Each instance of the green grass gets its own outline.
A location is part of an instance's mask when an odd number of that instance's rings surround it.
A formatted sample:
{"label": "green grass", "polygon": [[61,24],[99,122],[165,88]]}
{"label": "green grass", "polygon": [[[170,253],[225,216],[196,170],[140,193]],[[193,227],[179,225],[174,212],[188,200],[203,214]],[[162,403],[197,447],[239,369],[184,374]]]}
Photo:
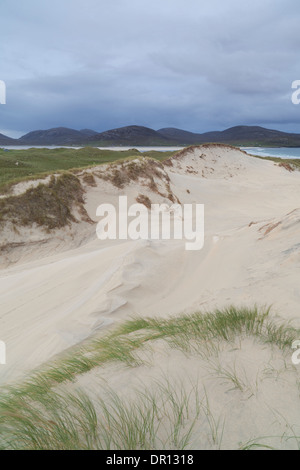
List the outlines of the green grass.
{"label": "green grass", "polygon": [[[120,325],[111,332],[76,348],[37,371],[21,384],[1,388],[0,393],[0,447],[5,448],[48,449],[110,448],[158,448],[165,446],[178,449],[191,445],[193,427],[200,414],[200,409],[209,426],[213,445],[221,446],[225,423],[211,412],[207,397],[199,403],[195,395],[192,400],[194,419],[187,419],[190,414],[190,397],[183,388],[158,383],[154,391],[143,390],[132,402],[124,401],[111,390],[108,394],[108,398],[95,404],[84,394],[70,396],[56,391],[59,385],[74,381],[77,376],[109,363],[122,363],[127,367],[135,367],[143,363],[138,354],[146,345],[155,349],[155,340],[165,340],[170,346],[185,352],[206,350],[209,356],[211,345],[223,341],[231,343],[237,338],[251,337],[263,344],[269,344],[281,350],[290,349],[292,342],[299,337],[300,331],[287,325],[277,323],[270,319],[268,309],[263,310],[231,307],[211,313],[198,313],[165,319],[151,318],[135,318]],[[245,387],[237,376],[236,371],[219,372],[220,378],[231,381],[236,389],[243,391]],[[161,433],[161,428],[167,427],[168,433]],[[247,447],[253,448],[257,444],[251,443]],[[163,435],[166,441],[161,441]]]}
{"label": "green grass", "polygon": [[85,147],[81,149],[68,149],[64,148],[50,149],[38,149],[34,148],[26,150],[13,150],[5,151],[0,148],[0,192],[4,192],[8,190],[12,184],[29,179],[33,179],[60,171],[90,167],[106,163],[110,163],[122,159],[139,156],[146,156],[161,161],[173,155],[176,152],[164,152],[150,151],[145,153],[141,153],[135,149],[124,151],[101,150],[93,147]]}
{"label": "green grass", "polygon": [[18,395],[29,396],[33,394],[42,394],[57,385],[74,379],[77,375],[85,373],[110,362],[121,362],[129,366],[134,366],[142,364],[137,354],[144,346],[155,344],[155,340],[165,340],[170,346],[185,352],[197,352],[202,348],[210,350],[211,345],[216,344],[221,340],[231,343],[238,337],[252,337],[264,344],[269,344],[277,347],[282,350],[290,349],[294,340],[300,337],[300,330],[293,328],[288,325],[277,323],[270,319],[268,310],[229,307],[212,313],[198,313],[181,315],[167,319],[149,318],[144,319],[138,318],[130,320],[117,327],[109,334],[92,339],[87,343],[73,349],[60,358],[36,372],[16,388],[9,388],[0,396],[0,400]]}
{"label": "green grass", "polygon": [[184,387],[162,382],[157,384],[155,390],[136,390],[135,396],[131,399],[123,399],[111,389],[105,390],[105,398],[92,400],[85,394],[81,392],[61,395],[57,393],[49,392],[39,396],[38,402],[33,403],[23,398],[19,400],[20,407],[17,409],[9,404],[1,408],[1,426],[0,449],[52,450],[125,449],[129,450],[142,449],[184,449],[190,442],[193,428],[200,415],[200,404],[195,410],[193,404],[198,393],[195,389],[193,394],[187,393]]}

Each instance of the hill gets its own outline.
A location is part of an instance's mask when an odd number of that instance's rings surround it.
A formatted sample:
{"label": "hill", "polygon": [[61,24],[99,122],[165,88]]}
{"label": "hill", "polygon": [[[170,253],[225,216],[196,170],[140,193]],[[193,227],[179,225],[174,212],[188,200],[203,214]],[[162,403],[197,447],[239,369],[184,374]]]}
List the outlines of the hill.
{"label": "hill", "polygon": [[238,126],[232,127],[223,131],[215,131],[203,133],[195,133],[176,128],[162,128],[157,131],[147,127],[134,125],[108,130],[100,133],[90,129],[76,130],[63,127],[54,128],[46,130],[38,130],[30,132],[19,139],[12,139],[4,135],[0,134],[0,145],[36,145],[43,146],[56,145],[66,146],[64,145],[115,146],[186,146],[207,143],[221,143],[240,146],[292,147],[300,147],[300,134],[282,132],[277,130],[269,129],[258,126]]}
{"label": "hill", "polygon": [[21,137],[18,141],[20,145],[70,145],[80,143],[85,139],[87,139],[86,135],[76,130],[63,127],[54,128],[47,130],[39,130],[31,132]]}
{"label": "hill", "polygon": [[108,131],[97,134],[91,137],[91,141],[96,142],[103,144],[126,145],[167,145],[172,143],[172,139],[166,136],[162,135],[158,132],[152,129],[141,126],[133,125],[120,128],[113,129]]}
{"label": "hill", "polygon": [[280,146],[287,147],[300,146],[300,134],[293,134],[265,128],[258,126],[237,126],[221,131],[215,131],[199,134],[181,130],[182,129],[170,128],[160,129],[158,132],[163,136],[177,141],[184,145],[199,144],[209,142],[234,144],[239,145],[265,146],[282,147]]}
{"label": "hill", "polygon": [[17,142],[19,141],[17,140],[13,139],[6,136],[2,134],[0,134],[0,145],[14,145],[16,141]]}

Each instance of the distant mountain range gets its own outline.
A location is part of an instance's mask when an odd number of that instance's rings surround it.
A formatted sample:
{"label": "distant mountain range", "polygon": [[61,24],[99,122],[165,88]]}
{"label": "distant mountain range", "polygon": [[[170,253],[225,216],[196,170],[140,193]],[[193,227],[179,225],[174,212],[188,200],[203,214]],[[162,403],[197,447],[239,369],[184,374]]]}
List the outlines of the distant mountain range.
{"label": "distant mountain range", "polygon": [[0,133],[0,145],[15,145],[16,140],[10,138]]}
{"label": "distant mountain range", "polygon": [[296,147],[300,147],[300,134],[293,134],[264,128],[257,126],[238,126],[227,129],[223,131],[217,131],[202,133],[196,133],[174,128],[164,128],[157,131],[146,127],[135,125],[114,129],[99,133],[93,130],[85,129],[79,131],[72,129],[62,127],[45,130],[39,130],[31,132],[18,139],[12,139],[0,133],[0,145],[6,146],[13,145],[25,145],[40,146],[61,145],[74,146],[79,145],[102,146],[185,146],[213,142],[244,146]]}

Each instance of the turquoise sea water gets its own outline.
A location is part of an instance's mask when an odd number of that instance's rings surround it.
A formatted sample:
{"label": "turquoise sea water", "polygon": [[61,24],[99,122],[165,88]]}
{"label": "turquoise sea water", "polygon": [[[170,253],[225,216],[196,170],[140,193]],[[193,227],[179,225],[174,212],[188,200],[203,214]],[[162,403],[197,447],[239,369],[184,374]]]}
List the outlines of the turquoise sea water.
{"label": "turquoise sea water", "polygon": [[242,149],[246,151],[247,153],[256,155],[264,157],[271,156],[281,158],[289,158],[291,159],[300,158],[300,148],[274,148],[252,147],[243,147]]}

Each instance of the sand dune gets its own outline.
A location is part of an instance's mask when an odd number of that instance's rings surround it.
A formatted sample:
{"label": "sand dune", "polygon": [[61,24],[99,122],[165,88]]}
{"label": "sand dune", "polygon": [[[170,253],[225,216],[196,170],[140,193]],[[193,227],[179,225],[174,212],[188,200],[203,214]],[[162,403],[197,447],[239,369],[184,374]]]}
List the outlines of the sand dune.
{"label": "sand dune", "polygon": [[[299,172],[291,173],[271,162],[252,157],[230,147],[217,145],[197,147],[182,151],[164,166],[161,179],[156,175],[156,182],[162,189],[168,175],[171,192],[183,203],[196,202],[205,204],[205,244],[203,250],[196,252],[184,251],[184,241],[113,241],[101,242],[96,238],[95,226],[84,222],[50,235],[43,234],[41,229],[33,228],[15,236],[22,247],[16,248],[18,256],[12,251],[1,254],[4,268],[0,271],[1,325],[1,339],[6,342],[8,354],[7,366],[0,369],[0,380],[2,384],[20,377],[33,368],[98,331],[135,314],[143,316],[156,315],[163,317],[182,312],[203,311],[232,304],[239,305],[272,305],[273,314],[299,323],[299,270],[300,252],[299,237],[300,209]],[[151,191],[143,177],[118,189],[108,180],[104,181],[97,173],[105,171],[105,167],[89,170],[95,174],[96,186],[86,186],[86,208],[90,217],[96,222],[96,207],[103,202],[115,204],[119,195],[126,194],[133,203],[140,193],[148,196],[152,202],[170,202],[165,194]],[[2,242],[11,236],[11,231],[1,233]]]}

